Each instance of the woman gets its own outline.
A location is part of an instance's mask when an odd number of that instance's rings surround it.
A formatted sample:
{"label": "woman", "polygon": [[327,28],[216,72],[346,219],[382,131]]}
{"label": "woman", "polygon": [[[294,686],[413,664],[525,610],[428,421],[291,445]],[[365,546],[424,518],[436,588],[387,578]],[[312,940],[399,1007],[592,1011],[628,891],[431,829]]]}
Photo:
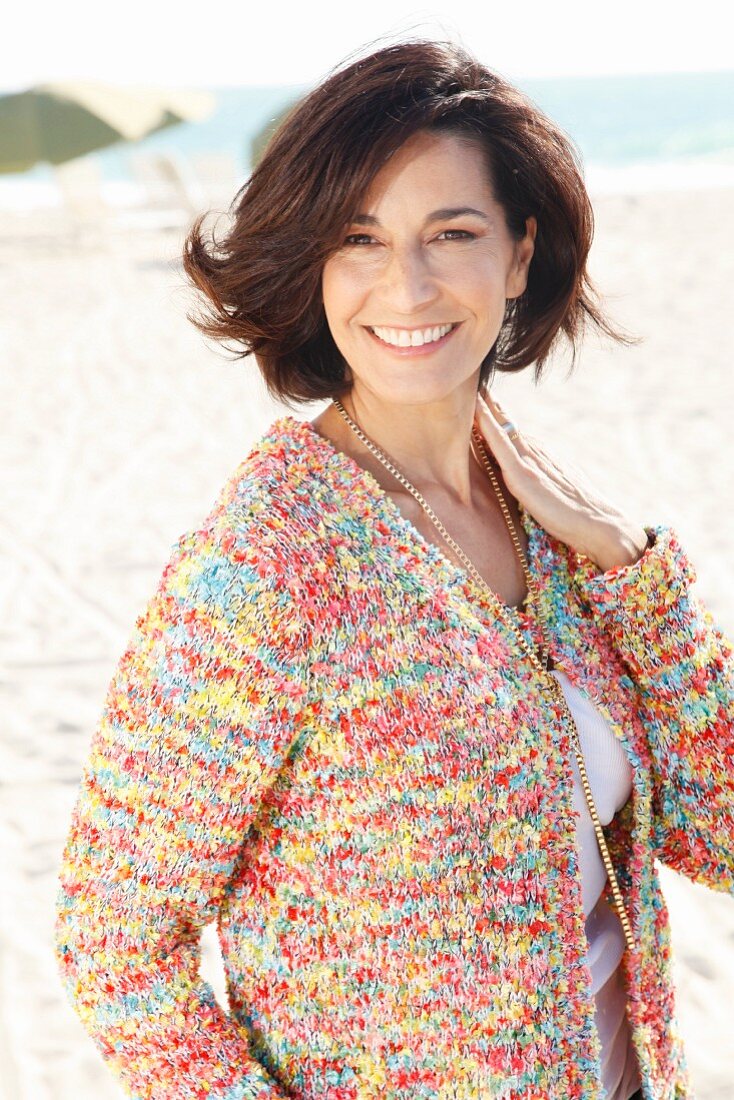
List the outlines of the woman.
{"label": "woman", "polygon": [[[87,764],[61,870],[56,943],[63,980],[80,1017],[129,1095],[139,1098],[449,1098],[670,1100],[691,1095],[675,1019],[668,920],[654,859],[720,891],[733,887],[732,649],[694,593],[694,569],[671,527],[638,525],[558,468],[537,442],[508,422],[486,389],[494,371],[540,370],[558,336],[577,338],[584,318],[621,340],[598,306],[586,270],[593,216],[569,139],[524,96],[454,44],[404,41],[336,70],[288,116],[239,198],[225,244],[207,248],[197,221],[184,250],[186,270],[211,305],[199,328],[254,353],[271,392],[290,401],[333,400],[314,420],[276,419],[227,482],[204,523],[181,537],[116,669]],[[198,974],[200,929],[217,920],[230,997],[227,1014]]]}

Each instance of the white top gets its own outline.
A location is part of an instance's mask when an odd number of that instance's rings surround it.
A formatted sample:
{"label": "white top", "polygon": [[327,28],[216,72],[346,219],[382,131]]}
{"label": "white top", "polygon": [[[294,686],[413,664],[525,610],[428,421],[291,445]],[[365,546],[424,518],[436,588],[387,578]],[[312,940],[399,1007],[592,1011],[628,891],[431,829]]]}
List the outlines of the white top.
{"label": "white top", "polygon": [[[627,1100],[642,1085],[626,1012],[626,991],[619,964],[624,950],[624,934],[616,910],[600,897],[608,877],[605,869],[584,794],[575,753],[571,760],[574,778],[574,805],[577,812],[577,839],[588,950],[586,960],[591,971],[596,1007],[595,1018],[602,1049],[602,1075],[606,1100]],[[604,718],[589,699],[578,690],[561,670],[554,669],[553,673],[561,685],[577,727],[591,790],[601,823],[606,826],[627,801],[632,791],[632,769],[622,745]]]}

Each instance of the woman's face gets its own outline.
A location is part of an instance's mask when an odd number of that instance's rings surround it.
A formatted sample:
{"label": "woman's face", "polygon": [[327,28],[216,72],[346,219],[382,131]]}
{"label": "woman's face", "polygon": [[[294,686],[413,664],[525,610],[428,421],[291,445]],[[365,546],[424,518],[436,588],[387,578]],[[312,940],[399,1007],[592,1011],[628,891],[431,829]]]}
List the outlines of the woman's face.
{"label": "woman's face", "polygon": [[366,387],[377,397],[389,402],[424,403],[439,401],[458,388],[476,393],[480,365],[499,335],[507,299],[519,296],[525,289],[537,225],[535,218],[527,218],[525,238],[515,241],[506,225],[502,207],[494,200],[481,147],[451,135],[422,131],[406,141],[375,177],[353,223],[347,228],[341,247],[327,259],[321,276],[324,308],[332,336],[351,369],[355,388]]}

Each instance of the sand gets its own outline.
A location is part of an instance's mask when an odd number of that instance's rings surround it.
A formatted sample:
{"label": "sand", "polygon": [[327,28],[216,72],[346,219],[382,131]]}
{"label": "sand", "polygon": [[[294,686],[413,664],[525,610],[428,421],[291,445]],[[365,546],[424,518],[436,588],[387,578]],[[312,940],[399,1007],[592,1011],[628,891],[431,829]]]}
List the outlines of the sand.
{"label": "sand", "polygon": [[[3,505],[0,532],[4,702],[0,749],[0,841],[4,865],[0,936],[0,1060],[3,1100],[111,1100],[121,1093],[63,996],[53,958],[52,930],[57,868],[88,744],[116,661],[177,537],[204,516],[223,483],[264,428],[286,410],[267,400],[254,362],[229,362],[224,352],[204,342],[184,316],[192,300],[177,263],[185,224],[155,229],[156,215],[71,227],[58,212],[0,215],[0,299],[2,306]],[[563,355],[537,388],[528,376],[503,379],[496,390],[515,419],[542,438],[555,455],[575,464],[640,521],[673,523],[698,570],[699,590],[725,631],[734,636],[734,511],[731,507],[734,314],[729,291],[734,281],[734,189],[598,197],[591,269],[616,319],[645,339],[629,350],[588,338],[573,378],[566,380]],[[698,1100],[723,1100],[734,1094],[730,1019],[734,987],[734,903],[663,869],[663,884],[671,911],[681,1021]],[[203,971],[224,997],[214,937],[206,931]],[[322,406],[311,405],[297,414],[313,418]]]}

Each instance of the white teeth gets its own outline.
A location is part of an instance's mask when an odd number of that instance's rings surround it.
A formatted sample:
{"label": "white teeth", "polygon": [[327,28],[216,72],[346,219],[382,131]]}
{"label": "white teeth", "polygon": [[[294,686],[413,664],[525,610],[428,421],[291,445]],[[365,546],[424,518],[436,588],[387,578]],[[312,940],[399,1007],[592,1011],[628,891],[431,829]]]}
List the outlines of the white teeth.
{"label": "white teeth", "polygon": [[382,328],[375,327],[371,330],[384,342],[400,347],[419,346],[436,341],[446,335],[454,326],[452,323],[423,330],[413,330]]}

